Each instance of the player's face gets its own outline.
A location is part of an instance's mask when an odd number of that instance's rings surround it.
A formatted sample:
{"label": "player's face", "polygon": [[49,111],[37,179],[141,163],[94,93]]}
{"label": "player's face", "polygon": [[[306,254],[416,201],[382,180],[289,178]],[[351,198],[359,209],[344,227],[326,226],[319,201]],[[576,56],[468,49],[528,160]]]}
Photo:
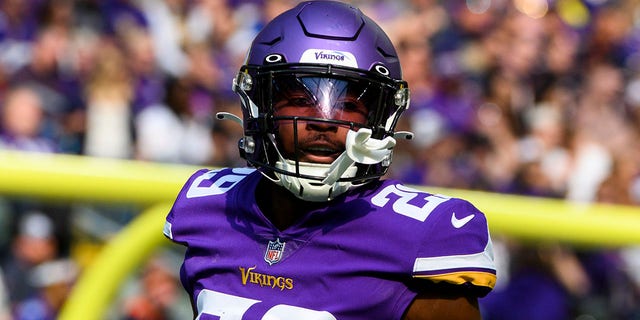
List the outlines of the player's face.
{"label": "player's face", "polygon": [[[363,101],[348,90],[348,84],[339,80],[318,78],[308,78],[304,86],[281,92],[274,104],[275,118],[286,118],[278,121],[279,142],[286,158],[305,162],[322,163],[332,163],[345,149],[345,141],[347,133],[350,128],[357,130],[367,121],[368,109]],[[328,122],[322,120],[333,120],[338,122]],[[303,118],[295,120],[295,116]]]}

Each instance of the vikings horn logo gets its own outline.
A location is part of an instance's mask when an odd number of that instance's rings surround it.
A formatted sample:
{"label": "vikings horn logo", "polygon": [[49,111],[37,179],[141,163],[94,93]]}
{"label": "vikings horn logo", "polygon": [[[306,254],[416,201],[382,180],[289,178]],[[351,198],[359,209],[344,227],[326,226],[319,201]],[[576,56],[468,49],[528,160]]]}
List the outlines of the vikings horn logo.
{"label": "vikings horn logo", "polygon": [[279,237],[274,241],[269,241],[265,254],[264,259],[270,266],[280,261],[282,258],[286,242],[280,242]]}

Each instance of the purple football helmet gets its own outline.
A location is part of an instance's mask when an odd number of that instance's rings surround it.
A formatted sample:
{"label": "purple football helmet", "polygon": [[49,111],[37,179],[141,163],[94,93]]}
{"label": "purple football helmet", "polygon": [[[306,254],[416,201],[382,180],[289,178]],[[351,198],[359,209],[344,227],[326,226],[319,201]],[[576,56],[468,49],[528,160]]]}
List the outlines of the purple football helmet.
{"label": "purple football helmet", "polygon": [[[299,198],[310,201],[328,201],[343,193],[352,186],[375,180],[385,174],[391,162],[392,150],[395,145],[395,137],[411,138],[411,133],[396,133],[394,130],[399,117],[409,104],[409,91],[406,82],[401,79],[401,69],[395,49],[386,34],[377,24],[358,9],[343,3],[331,1],[310,1],[301,3],[280,15],[266,25],[253,41],[245,63],[234,80],[233,87],[242,100],[244,135],[239,144],[240,154],[250,165],[258,168],[269,178],[288,189]],[[295,127],[300,122],[346,127],[350,130],[340,154],[332,163],[301,162],[295,155],[299,152],[285,153],[278,130],[283,122],[293,123]],[[276,110],[281,102],[294,107],[293,112],[286,115],[279,114]],[[357,121],[345,115],[356,112],[362,116]],[[294,149],[299,148],[297,133],[294,132]]]}

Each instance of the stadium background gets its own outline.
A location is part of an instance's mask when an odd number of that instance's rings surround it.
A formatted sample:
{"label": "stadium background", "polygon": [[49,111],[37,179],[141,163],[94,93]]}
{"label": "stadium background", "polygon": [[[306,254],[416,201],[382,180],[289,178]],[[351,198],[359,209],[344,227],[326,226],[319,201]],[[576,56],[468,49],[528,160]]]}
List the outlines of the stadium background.
{"label": "stadium background", "polygon": [[[162,247],[161,220],[179,185],[195,167],[242,165],[235,150],[240,128],[212,120],[216,111],[240,112],[229,85],[255,32],[274,15],[297,2],[282,0],[244,1],[201,0],[131,1],[3,0],[0,5],[0,221],[4,282],[3,315],[8,316],[10,305],[29,311],[23,319],[44,319],[49,310],[36,308],[46,300],[64,308],[61,318],[132,319],[183,318],[191,312],[175,278],[180,257],[179,249]],[[569,0],[370,1],[353,1],[382,25],[396,44],[412,94],[412,104],[402,128],[416,132],[416,141],[402,144],[395,154],[394,169],[389,175],[436,192],[469,198],[487,213],[496,246],[500,279],[495,292],[480,302],[486,319],[640,319],[639,201],[640,129],[640,5],[637,1]],[[17,279],[19,248],[33,254],[37,247],[22,246],[26,237],[56,242],[55,251]],[[27,295],[10,302],[19,290],[12,286],[33,286],[38,298]]]}

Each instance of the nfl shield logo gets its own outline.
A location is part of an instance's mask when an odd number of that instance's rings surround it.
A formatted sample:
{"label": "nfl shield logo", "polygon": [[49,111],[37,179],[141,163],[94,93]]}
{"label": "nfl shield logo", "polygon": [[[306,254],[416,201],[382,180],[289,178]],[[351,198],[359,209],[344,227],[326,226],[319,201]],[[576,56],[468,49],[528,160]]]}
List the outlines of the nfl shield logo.
{"label": "nfl shield logo", "polygon": [[272,265],[278,262],[282,259],[283,254],[285,245],[285,242],[280,242],[279,238],[274,241],[269,241],[266,252],[265,253],[264,260],[271,265]]}

